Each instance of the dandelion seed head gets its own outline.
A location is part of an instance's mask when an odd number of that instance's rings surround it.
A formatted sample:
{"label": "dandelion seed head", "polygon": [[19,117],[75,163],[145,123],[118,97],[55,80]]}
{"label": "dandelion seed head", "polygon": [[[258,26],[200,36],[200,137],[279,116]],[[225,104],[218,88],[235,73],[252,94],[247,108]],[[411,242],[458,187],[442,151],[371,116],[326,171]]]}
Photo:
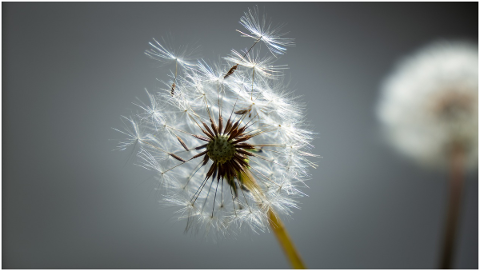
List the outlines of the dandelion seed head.
{"label": "dandelion seed head", "polygon": [[423,48],[411,56],[403,60],[397,68],[385,81],[382,88],[382,95],[377,112],[391,143],[403,154],[416,160],[424,165],[444,168],[448,160],[448,154],[453,144],[460,144],[465,151],[467,156],[466,167],[473,168],[477,166],[478,156],[478,53],[477,46],[466,42],[451,42],[444,41],[431,44]]}
{"label": "dandelion seed head", "polygon": [[[240,53],[234,50],[224,59],[234,66],[230,70],[220,63],[210,65],[203,59],[192,65],[155,40],[146,55],[164,61],[177,62],[182,68],[170,73],[170,79],[158,93],[146,92],[148,102],[134,102],[140,112],[126,118],[128,126],[120,132],[127,137],[119,146],[123,150],[134,148],[138,153],[138,162],[142,167],[155,173],[163,195],[162,203],[177,207],[178,218],[187,220],[186,231],[199,232],[213,232],[220,235],[237,232],[242,228],[248,228],[256,232],[266,231],[268,223],[268,210],[274,208],[278,213],[290,214],[292,208],[297,208],[296,199],[304,195],[300,190],[308,176],[308,168],[314,164],[308,160],[315,156],[309,153],[313,134],[306,128],[303,109],[282,78],[285,65],[273,65],[274,57],[262,57],[259,50],[251,50]],[[286,51],[282,46],[290,45],[291,39],[281,38],[277,28],[272,28],[264,19],[260,20],[256,10],[249,10],[241,20],[243,25],[252,32],[251,36],[261,38],[273,54],[282,54]]]}

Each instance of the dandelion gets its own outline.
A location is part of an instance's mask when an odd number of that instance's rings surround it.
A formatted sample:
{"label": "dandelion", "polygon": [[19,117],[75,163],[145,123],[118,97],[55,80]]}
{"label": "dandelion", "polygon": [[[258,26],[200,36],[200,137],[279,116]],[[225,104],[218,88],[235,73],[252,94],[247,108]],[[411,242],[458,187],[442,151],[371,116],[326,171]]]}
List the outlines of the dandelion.
{"label": "dandelion", "polygon": [[414,55],[404,60],[398,68],[384,83],[382,97],[378,110],[379,117],[393,145],[404,154],[427,166],[442,168],[448,165],[450,148],[453,143],[460,144],[464,149],[466,161],[464,165],[468,170],[477,166],[478,132],[478,56],[477,47],[465,42],[437,42],[423,49]]}
{"label": "dandelion", "polygon": [[236,64],[228,70],[221,64],[210,65],[204,60],[199,60],[194,66],[157,42],[151,44],[153,49],[146,52],[148,56],[176,65],[172,83],[166,83],[164,88],[156,94],[147,93],[149,103],[135,103],[139,110],[138,114],[127,118],[129,126],[120,131],[128,137],[119,144],[120,149],[135,148],[138,152],[139,162],[142,167],[156,172],[159,181],[165,189],[164,202],[177,207],[180,218],[187,220],[186,230],[224,235],[237,232],[246,227],[256,232],[264,232],[270,227],[277,236],[294,268],[304,266],[280,219],[279,214],[289,215],[298,206],[296,200],[304,195],[299,189],[309,176],[307,168],[316,166],[309,159],[316,156],[310,153],[313,134],[306,127],[302,108],[282,79],[282,72],[287,66],[273,65],[273,57],[261,57],[259,50],[251,51],[261,39],[273,54],[284,54],[286,49],[282,46],[291,45],[291,39],[281,38],[277,31],[258,19],[258,13],[249,11],[240,21],[257,40],[250,48],[242,53],[232,50],[232,54],[224,59]]}
{"label": "dandelion", "polygon": [[436,42],[422,49],[411,57],[407,58],[399,65],[397,69],[384,83],[382,96],[378,109],[378,115],[392,144],[400,152],[424,165],[439,168],[450,168],[452,176],[450,186],[450,199],[445,231],[441,268],[450,268],[453,252],[453,245],[458,217],[463,179],[463,171],[475,168],[478,163],[478,53],[477,46],[466,42]]}

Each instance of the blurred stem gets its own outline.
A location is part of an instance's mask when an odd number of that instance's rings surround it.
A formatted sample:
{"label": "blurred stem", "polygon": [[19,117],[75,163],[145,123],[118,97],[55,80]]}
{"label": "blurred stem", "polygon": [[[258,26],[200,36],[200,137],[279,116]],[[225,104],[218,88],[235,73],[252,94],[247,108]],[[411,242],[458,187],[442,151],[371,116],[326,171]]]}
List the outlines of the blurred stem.
{"label": "blurred stem", "polygon": [[446,219],[445,222],[445,227],[441,258],[440,269],[451,269],[454,255],[454,249],[460,210],[462,190],[464,179],[464,152],[462,148],[459,144],[454,144],[450,156],[450,171],[449,194],[449,199]]}
{"label": "blurred stem", "polygon": [[[268,207],[268,218],[270,227],[274,233],[279,243],[291,264],[292,268],[297,269],[304,269],[306,268],[287,231],[279,217],[272,208]],[[265,197],[263,192],[261,188],[257,183],[254,177],[248,169],[246,172],[241,172],[240,175],[241,182],[248,188],[256,200],[258,205],[262,207]]]}

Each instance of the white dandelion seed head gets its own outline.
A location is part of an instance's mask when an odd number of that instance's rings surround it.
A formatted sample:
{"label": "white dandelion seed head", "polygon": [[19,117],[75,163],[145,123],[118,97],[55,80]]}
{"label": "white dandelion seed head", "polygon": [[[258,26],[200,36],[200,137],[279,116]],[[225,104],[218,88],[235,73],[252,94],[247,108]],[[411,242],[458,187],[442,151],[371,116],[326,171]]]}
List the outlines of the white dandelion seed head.
{"label": "white dandelion seed head", "polygon": [[382,87],[382,94],[377,112],[380,119],[392,144],[402,153],[407,156],[415,159],[425,165],[445,168],[449,158],[448,154],[453,144],[460,144],[466,155],[466,168],[473,168],[477,166],[478,156],[478,50],[476,45],[465,42],[449,42],[444,41],[431,44],[405,59],[385,81]]}
{"label": "white dandelion seed head", "polygon": [[[120,149],[134,148],[138,153],[138,163],[143,167],[156,173],[163,196],[163,202],[176,207],[179,218],[187,220],[187,231],[220,234],[239,232],[243,227],[258,232],[266,231],[268,224],[268,211],[272,209],[281,214],[290,214],[293,208],[298,208],[296,199],[304,195],[300,190],[308,176],[308,167],[316,166],[309,159],[315,156],[309,153],[313,136],[305,124],[303,106],[298,103],[292,92],[282,78],[284,66],[272,64],[272,56],[262,57],[257,49],[246,53],[232,51],[232,55],[225,58],[234,65],[230,70],[220,63],[210,65],[204,60],[198,61],[196,65],[188,65],[178,70],[159,93],[153,94],[147,91],[148,103],[136,102],[138,113],[126,119],[130,125],[121,132],[128,137],[120,145]],[[278,38],[277,31],[258,19],[258,13],[250,11],[242,21],[252,32],[260,35],[271,51],[277,53],[285,53],[279,45],[287,45],[287,39]],[[180,60],[157,41],[153,46],[155,50],[149,55],[168,60]]]}

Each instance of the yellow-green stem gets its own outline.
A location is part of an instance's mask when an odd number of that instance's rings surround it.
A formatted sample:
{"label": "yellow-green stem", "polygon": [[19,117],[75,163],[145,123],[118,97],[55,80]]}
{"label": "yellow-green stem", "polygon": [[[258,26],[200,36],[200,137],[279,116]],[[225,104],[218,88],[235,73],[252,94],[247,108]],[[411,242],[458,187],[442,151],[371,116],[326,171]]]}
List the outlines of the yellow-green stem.
{"label": "yellow-green stem", "polygon": [[298,269],[304,269],[306,268],[289,235],[287,231],[279,217],[275,213],[272,209],[269,209],[268,214],[269,218],[270,226],[278,240],[281,246],[288,258],[293,268]]}
{"label": "yellow-green stem", "polygon": [[[268,207],[268,218],[270,226],[276,237],[279,243],[287,257],[292,267],[296,269],[304,269],[306,268],[287,231],[279,217],[272,208]],[[248,188],[256,200],[258,204],[262,207],[263,203],[263,199],[265,199],[264,194],[251,172],[248,170],[240,174],[242,183]]]}

